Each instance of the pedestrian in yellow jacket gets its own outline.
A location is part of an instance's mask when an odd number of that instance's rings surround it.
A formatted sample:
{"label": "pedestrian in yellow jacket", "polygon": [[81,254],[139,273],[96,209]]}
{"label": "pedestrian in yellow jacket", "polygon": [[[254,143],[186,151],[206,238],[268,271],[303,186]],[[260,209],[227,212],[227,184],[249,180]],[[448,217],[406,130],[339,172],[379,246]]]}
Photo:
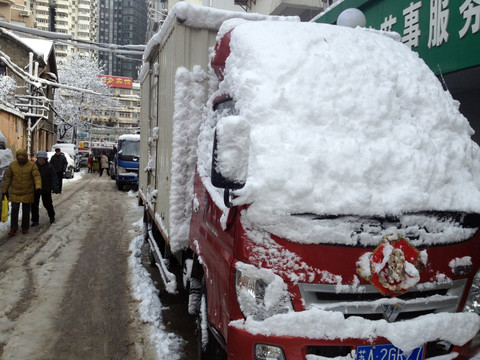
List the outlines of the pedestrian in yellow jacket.
{"label": "pedestrian in yellow jacket", "polygon": [[5,181],[2,190],[1,199],[6,194],[11,202],[11,228],[8,234],[10,236],[14,236],[18,229],[18,219],[20,204],[22,204],[22,221],[21,225],[23,234],[28,233],[30,216],[30,206],[34,201],[34,191],[41,192],[42,187],[41,180],[41,176],[37,166],[34,162],[28,160],[27,152],[23,149],[16,151],[16,160],[11,163],[7,171]]}

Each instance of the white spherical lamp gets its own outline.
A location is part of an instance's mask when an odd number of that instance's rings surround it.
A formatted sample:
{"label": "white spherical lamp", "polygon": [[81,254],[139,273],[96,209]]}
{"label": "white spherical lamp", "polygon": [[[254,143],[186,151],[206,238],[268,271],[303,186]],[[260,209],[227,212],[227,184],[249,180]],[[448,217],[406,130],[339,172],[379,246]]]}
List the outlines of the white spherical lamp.
{"label": "white spherical lamp", "polygon": [[337,25],[342,26],[350,27],[354,28],[358,26],[361,27],[365,27],[366,25],[366,20],[365,16],[361,10],[354,8],[349,8],[341,12],[337,19]]}

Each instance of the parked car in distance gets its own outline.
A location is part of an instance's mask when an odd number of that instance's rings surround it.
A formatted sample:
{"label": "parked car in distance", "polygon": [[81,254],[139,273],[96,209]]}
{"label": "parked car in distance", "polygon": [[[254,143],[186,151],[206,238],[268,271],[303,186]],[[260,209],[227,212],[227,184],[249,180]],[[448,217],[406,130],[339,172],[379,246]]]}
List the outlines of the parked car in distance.
{"label": "parked car in distance", "polygon": [[[67,168],[64,173],[63,176],[65,178],[70,179],[74,177],[75,168],[75,164],[73,160],[69,154],[67,153],[63,153],[67,160]],[[48,161],[50,161],[51,157],[55,154],[54,150],[53,152],[47,152],[48,157]]]}
{"label": "parked car in distance", "polygon": [[82,168],[87,167],[88,165],[88,156],[86,156],[83,154],[79,155],[80,158],[79,163],[79,167]]}

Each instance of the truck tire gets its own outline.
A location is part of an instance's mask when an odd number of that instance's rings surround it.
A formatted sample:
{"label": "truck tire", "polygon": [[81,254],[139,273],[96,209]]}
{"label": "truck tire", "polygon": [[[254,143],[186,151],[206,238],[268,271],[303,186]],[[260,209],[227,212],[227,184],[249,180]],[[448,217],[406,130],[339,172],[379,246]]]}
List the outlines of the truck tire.
{"label": "truck tire", "polygon": [[157,264],[156,263],[149,241],[149,237],[148,232],[151,227],[151,223],[150,222],[151,220],[149,216],[148,211],[144,210],[143,223],[143,239],[144,243],[141,250],[142,256],[143,261],[144,259],[144,263],[148,264],[149,266],[153,267]]}
{"label": "truck tire", "polygon": [[117,180],[116,185],[117,185],[117,189],[121,191],[123,190],[123,184]]}
{"label": "truck tire", "polygon": [[197,360],[209,360],[213,359],[220,360],[228,360],[226,352],[218,342],[210,329],[208,325],[207,306],[207,297],[204,279],[202,282],[202,294],[199,312],[198,312],[196,324],[197,328]]}
{"label": "truck tire", "polygon": [[201,281],[197,279],[193,278],[189,280],[188,291],[188,295],[189,293],[188,302],[188,313],[191,315],[199,314],[201,308],[202,294],[202,290]]}

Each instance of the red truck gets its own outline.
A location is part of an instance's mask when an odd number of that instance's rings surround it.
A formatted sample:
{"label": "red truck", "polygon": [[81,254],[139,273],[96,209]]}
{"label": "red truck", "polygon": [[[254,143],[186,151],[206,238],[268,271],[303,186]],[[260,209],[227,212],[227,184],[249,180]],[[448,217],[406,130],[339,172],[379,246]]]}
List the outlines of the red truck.
{"label": "red truck", "polygon": [[480,234],[480,148],[471,140],[472,130],[453,99],[419,57],[399,41],[396,34],[360,28],[356,29],[198,7],[184,2],[174,6],[161,30],[148,42],[141,74],[141,143],[139,197],[144,206],[145,235],[168,292],[189,291],[189,312],[197,315],[199,359],[311,360],[340,359],[375,360],[478,359],[480,347]]}

